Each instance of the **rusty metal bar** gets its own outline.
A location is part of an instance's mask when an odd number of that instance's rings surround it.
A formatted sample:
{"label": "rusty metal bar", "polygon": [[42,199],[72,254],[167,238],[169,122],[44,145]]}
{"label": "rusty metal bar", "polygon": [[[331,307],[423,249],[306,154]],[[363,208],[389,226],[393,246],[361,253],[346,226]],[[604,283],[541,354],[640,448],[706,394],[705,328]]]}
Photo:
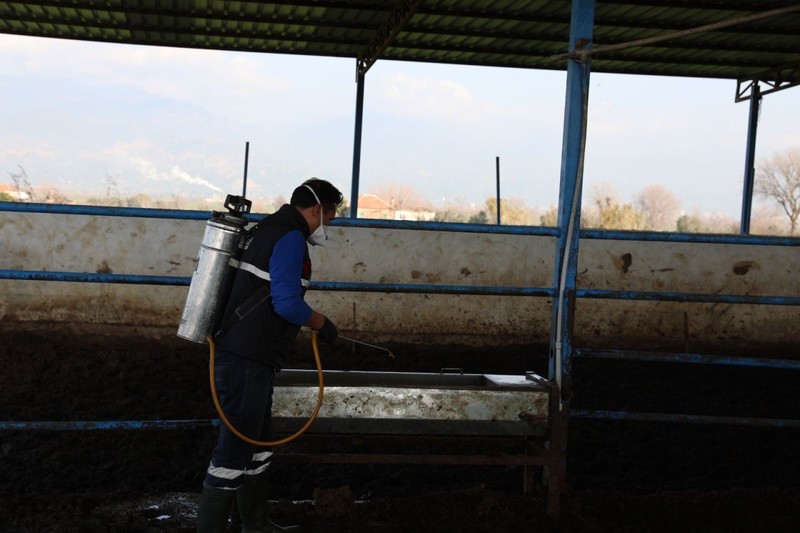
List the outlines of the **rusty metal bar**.
{"label": "rusty metal bar", "polygon": [[369,454],[359,453],[347,454],[325,453],[279,453],[274,456],[276,460],[301,463],[347,464],[432,464],[455,465],[505,465],[514,466],[535,465],[544,466],[550,463],[549,458],[523,455],[511,455],[499,456],[495,454],[478,455],[428,454],[417,455],[407,454]]}
{"label": "rusty metal bar", "polygon": [[607,359],[635,361],[700,364],[748,367],[773,368],[800,370],[800,360],[780,359],[770,358],[727,356],[702,354],[651,352],[620,350],[579,349],[573,351],[573,357],[599,359]]}
{"label": "rusty metal bar", "polygon": [[573,418],[584,418],[652,422],[688,423],[694,424],[725,425],[784,428],[800,428],[800,420],[745,417],[719,416],[638,412],[599,410],[573,409],[569,415]]}

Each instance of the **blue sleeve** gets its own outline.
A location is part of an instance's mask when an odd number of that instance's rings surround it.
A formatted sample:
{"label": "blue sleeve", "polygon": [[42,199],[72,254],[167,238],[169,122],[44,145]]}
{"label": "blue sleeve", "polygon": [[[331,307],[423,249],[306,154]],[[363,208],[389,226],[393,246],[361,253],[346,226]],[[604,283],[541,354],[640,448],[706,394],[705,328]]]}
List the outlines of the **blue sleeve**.
{"label": "blue sleeve", "polygon": [[301,231],[290,231],[275,243],[269,262],[270,284],[270,290],[275,311],[286,320],[295,325],[304,325],[310,318],[312,311],[311,307],[303,300],[301,280],[304,259],[307,247],[306,241]]}

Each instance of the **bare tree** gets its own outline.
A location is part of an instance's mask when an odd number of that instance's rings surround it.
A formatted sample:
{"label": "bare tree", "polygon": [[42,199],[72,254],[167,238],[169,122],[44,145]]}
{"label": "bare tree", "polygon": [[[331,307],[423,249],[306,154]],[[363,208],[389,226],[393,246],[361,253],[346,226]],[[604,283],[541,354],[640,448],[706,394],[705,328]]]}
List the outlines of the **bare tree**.
{"label": "bare tree", "polygon": [[635,199],[634,206],[645,216],[645,228],[655,230],[663,230],[674,229],[678,214],[680,210],[680,202],[677,197],[664,187],[657,184],[653,184],[644,188]]}
{"label": "bare tree", "polygon": [[427,208],[430,202],[412,186],[390,182],[376,187],[374,194],[390,204],[392,209],[397,210],[415,210]]}
{"label": "bare tree", "polygon": [[116,206],[120,206],[124,205],[123,198],[117,183],[116,179],[110,174],[106,173],[106,195],[108,203],[107,205]]}
{"label": "bare tree", "polygon": [[787,234],[788,226],[785,216],[777,206],[771,205],[760,205],[754,207],[751,218],[750,233],[758,235],[783,235]]}
{"label": "bare tree", "polygon": [[68,197],[57,188],[52,186],[46,186],[38,189],[37,198],[39,202],[45,203],[66,204],[70,203]]}
{"label": "bare tree", "polygon": [[29,181],[25,169],[20,165],[18,165],[19,169],[19,173],[8,172],[11,178],[16,192],[18,201],[22,201],[26,200],[32,202],[34,201],[34,193],[33,188]]}
{"label": "bare tree", "polygon": [[758,195],[772,199],[778,204],[789,219],[790,225],[790,234],[795,235],[797,231],[798,221],[800,217],[800,148],[794,148],[781,152],[777,152],[768,160],[759,162],[755,183],[755,191]]}

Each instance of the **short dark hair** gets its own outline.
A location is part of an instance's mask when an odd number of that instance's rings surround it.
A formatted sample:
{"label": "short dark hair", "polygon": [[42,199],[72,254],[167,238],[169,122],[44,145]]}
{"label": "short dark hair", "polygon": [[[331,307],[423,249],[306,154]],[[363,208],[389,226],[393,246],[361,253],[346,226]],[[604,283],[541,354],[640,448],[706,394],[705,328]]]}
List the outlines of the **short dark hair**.
{"label": "short dark hair", "polygon": [[[317,204],[317,200],[314,196],[315,192],[325,210],[338,209],[341,205],[343,201],[343,195],[336,187],[329,182],[325,180],[317,178],[311,178],[295,189],[290,200],[291,205],[302,208],[312,207]],[[314,193],[309,188],[313,189]]]}

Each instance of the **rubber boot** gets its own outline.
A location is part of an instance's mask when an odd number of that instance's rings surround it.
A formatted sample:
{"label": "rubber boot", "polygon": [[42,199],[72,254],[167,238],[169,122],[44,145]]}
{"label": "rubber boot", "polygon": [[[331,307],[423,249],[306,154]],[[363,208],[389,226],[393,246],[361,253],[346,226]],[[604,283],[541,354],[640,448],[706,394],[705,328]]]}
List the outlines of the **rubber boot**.
{"label": "rubber boot", "polygon": [[237,505],[242,523],[242,533],[263,533],[289,531],[294,532],[302,531],[299,526],[280,526],[272,522],[269,518],[268,498],[269,492],[269,486],[267,480],[267,475],[262,474],[254,479],[248,480],[237,490]]}
{"label": "rubber boot", "polygon": [[242,533],[242,522],[238,507],[237,499],[234,498],[230,516],[230,520],[228,528],[228,533]]}
{"label": "rubber boot", "polygon": [[228,526],[228,521],[236,492],[232,490],[225,490],[209,486],[204,483],[198,508],[197,523],[197,529],[198,533],[226,533]]}

